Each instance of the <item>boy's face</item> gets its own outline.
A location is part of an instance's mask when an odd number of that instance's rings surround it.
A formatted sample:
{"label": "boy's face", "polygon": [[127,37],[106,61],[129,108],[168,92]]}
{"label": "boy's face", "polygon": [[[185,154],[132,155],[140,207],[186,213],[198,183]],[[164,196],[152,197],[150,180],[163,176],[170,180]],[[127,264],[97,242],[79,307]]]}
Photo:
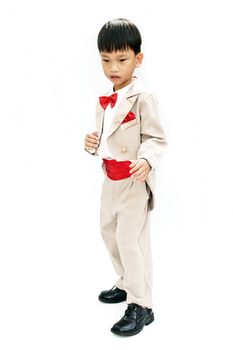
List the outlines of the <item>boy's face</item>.
{"label": "boy's face", "polygon": [[116,91],[131,83],[134,70],[141,65],[143,57],[142,53],[135,54],[132,49],[129,49],[121,51],[105,52],[100,52],[101,59],[104,72],[106,76],[114,85],[114,90]]}

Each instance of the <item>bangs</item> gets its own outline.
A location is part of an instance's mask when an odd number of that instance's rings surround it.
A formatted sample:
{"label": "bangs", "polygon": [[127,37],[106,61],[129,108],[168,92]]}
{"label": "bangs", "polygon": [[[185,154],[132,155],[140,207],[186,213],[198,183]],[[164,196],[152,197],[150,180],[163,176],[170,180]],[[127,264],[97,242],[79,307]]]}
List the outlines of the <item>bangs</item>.
{"label": "bangs", "polygon": [[98,38],[98,48],[100,52],[107,52],[109,53],[115,51],[123,51],[128,49],[132,49],[136,54],[140,52],[141,41],[141,37],[140,33],[134,24],[126,20],[122,19],[111,21],[104,25],[99,33]]}

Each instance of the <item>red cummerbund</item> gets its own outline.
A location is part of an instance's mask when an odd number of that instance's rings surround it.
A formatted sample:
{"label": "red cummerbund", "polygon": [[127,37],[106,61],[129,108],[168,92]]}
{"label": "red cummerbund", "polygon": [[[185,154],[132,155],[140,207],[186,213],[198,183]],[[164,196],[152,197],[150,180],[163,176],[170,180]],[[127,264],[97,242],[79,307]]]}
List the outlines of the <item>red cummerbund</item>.
{"label": "red cummerbund", "polygon": [[129,165],[132,163],[129,161],[117,161],[113,159],[103,159],[103,160],[107,174],[108,177],[113,180],[119,180],[130,177],[131,175],[129,172],[131,168],[129,168]]}

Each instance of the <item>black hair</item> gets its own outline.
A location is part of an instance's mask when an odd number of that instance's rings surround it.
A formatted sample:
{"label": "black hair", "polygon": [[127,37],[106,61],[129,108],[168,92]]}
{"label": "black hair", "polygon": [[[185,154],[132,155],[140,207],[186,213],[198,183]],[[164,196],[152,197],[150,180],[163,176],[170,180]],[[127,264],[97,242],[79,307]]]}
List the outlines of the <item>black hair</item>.
{"label": "black hair", "polygon": [[122,18],[118,18],[107,22],[101,29],[98,35],[97,41],[99,52],[111,52],[119,50],[121,51],[129,49],[133,50],[135,54],[139,53],[141,50],[141,44],[142,42],[141,35],[137,27],[133,23],[126,19]]}

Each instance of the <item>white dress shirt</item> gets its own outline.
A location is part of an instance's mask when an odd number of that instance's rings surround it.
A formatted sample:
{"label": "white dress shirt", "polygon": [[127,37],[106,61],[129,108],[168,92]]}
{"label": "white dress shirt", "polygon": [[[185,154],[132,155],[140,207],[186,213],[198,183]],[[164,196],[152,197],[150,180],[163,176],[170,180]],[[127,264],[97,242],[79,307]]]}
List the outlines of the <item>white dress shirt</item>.
{"label": "white dress shirt", "polygon": [[[102,158],[109,159],[113,159],[114,157],[108,148],[107,143],[107,135],[110,128],[115,114],[124,96],[128,90],[134,82],[133,80],[131,83],[121,89],[120,89],[116,91],[117,95],[117,101],[114,107],[112,109],[110,105],[110,103],[105,110],[104,116],[103,129],[100,145],[98,149],[98,153],[101,157]],[[112,89],[108,91],[107,96],[109,96],[113,94],[114,93],[113,88]]]}

